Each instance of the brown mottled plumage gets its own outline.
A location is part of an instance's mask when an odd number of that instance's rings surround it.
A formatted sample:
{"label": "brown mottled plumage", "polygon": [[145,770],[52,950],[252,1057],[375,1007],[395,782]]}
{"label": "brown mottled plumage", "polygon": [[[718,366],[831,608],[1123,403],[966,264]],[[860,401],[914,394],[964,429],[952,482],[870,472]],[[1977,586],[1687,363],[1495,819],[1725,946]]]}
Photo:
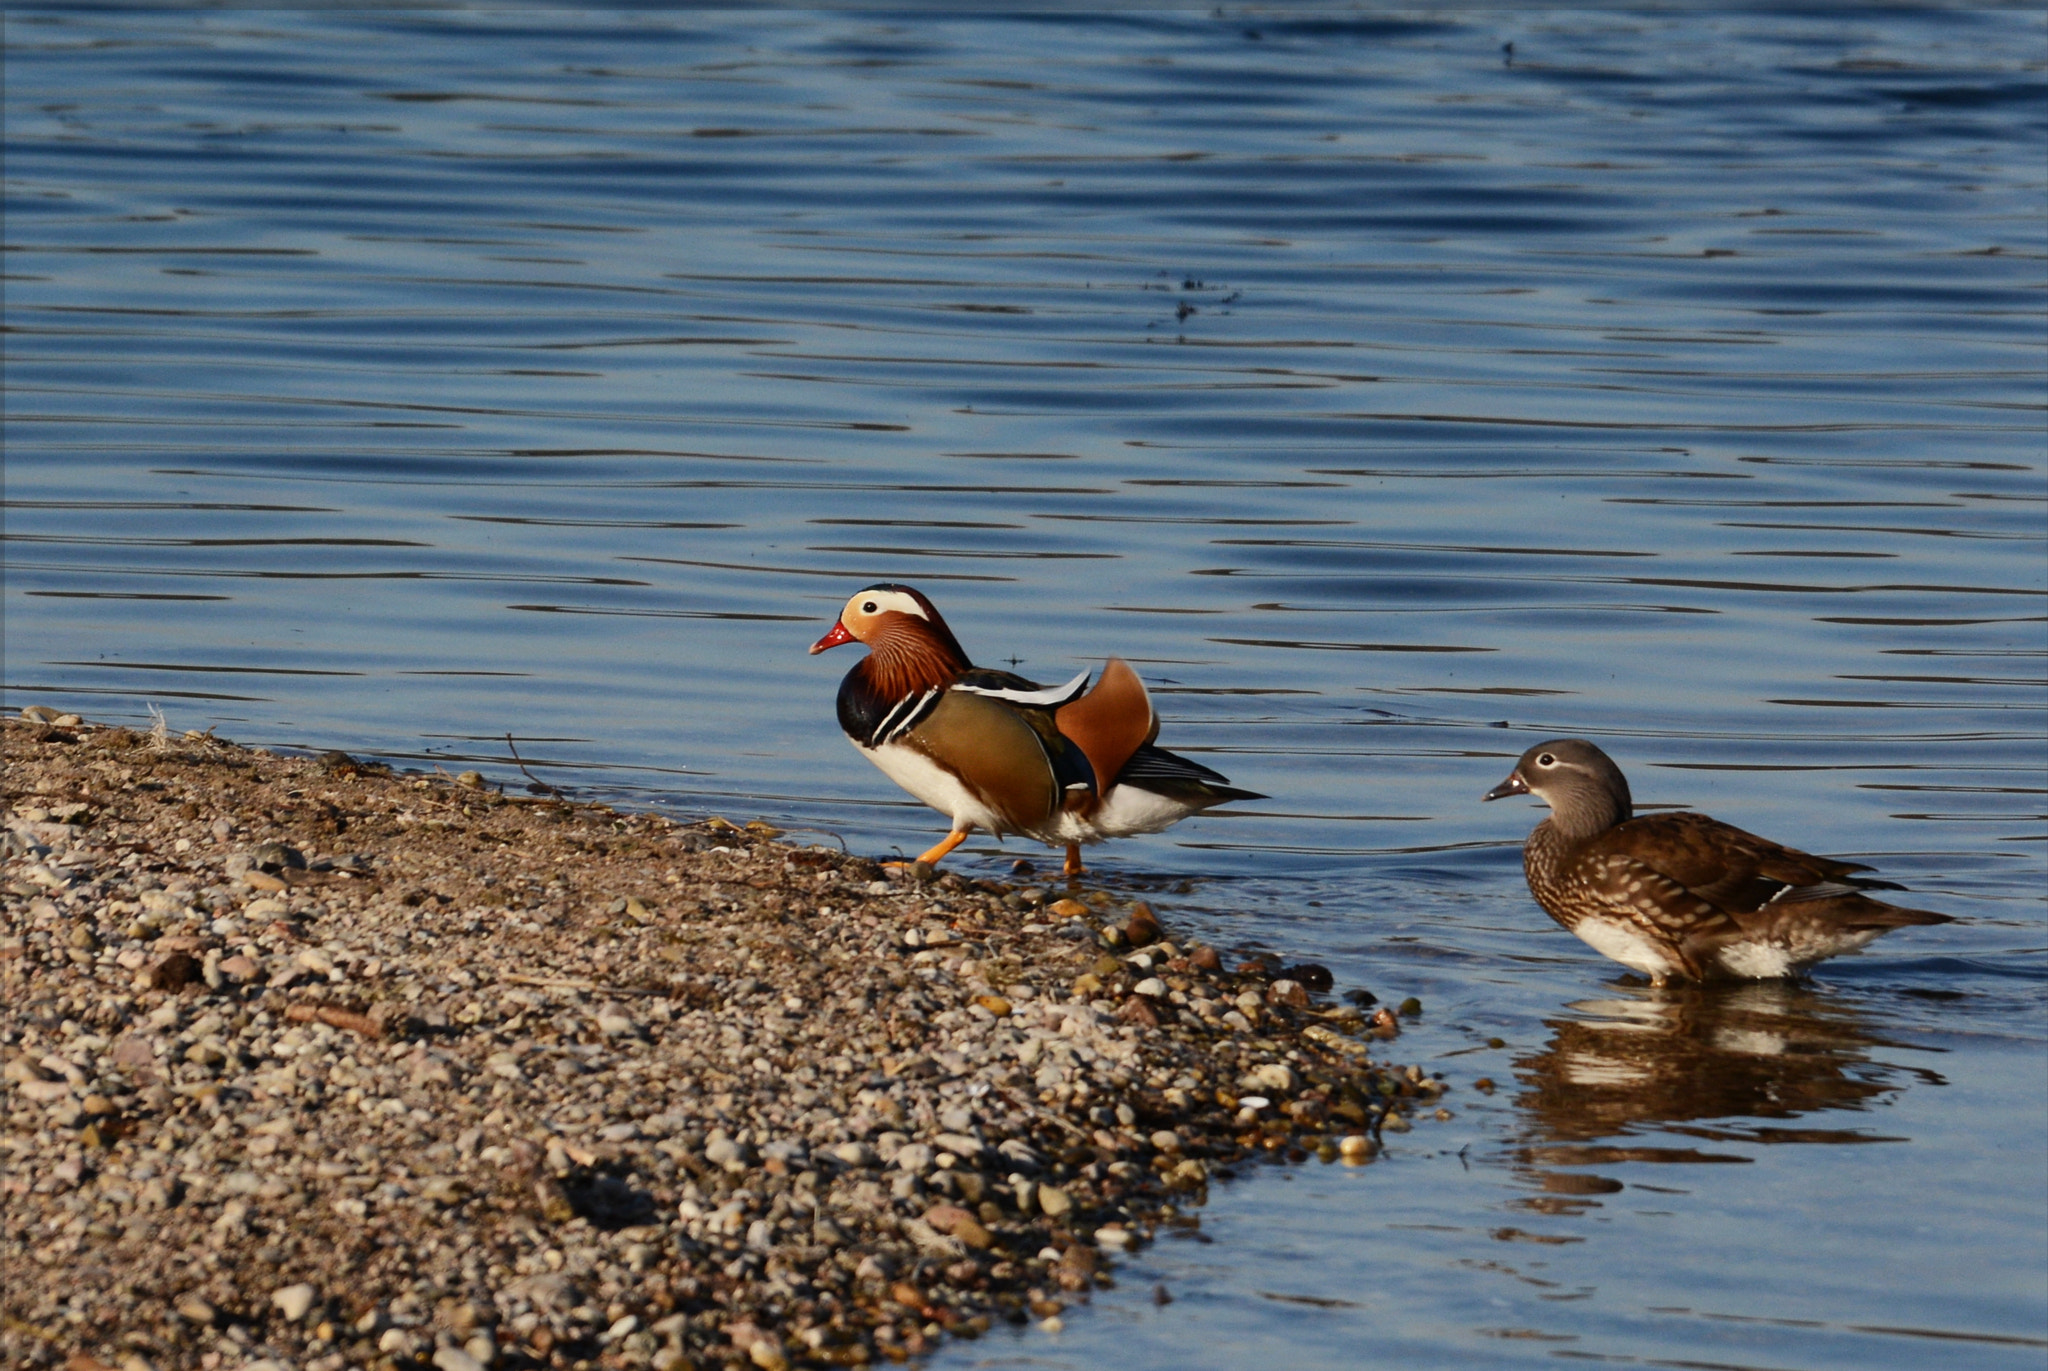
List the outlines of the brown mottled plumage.
{"label": "brown mottled plumage", "polygon": [[1551,805],[1552,815],[1533,830],[1524,846],[1525,875],[1534,897],[1551,917],[1597,950],[1663,984],[1671,977],[1760,979],[1798,975],[1828,957],[1851,951],[1898,927],[1950,923],[1949,916],[1888,905],[1862,892],[1899,887],[1857,876],[1870,867],[1806,854],[1697,813],[1678,811],[1635,817],[1626,779],[1602,750],[1582,739],[1543,742],[1525,752],[1510,776],[1483,798],[1529,793]]}

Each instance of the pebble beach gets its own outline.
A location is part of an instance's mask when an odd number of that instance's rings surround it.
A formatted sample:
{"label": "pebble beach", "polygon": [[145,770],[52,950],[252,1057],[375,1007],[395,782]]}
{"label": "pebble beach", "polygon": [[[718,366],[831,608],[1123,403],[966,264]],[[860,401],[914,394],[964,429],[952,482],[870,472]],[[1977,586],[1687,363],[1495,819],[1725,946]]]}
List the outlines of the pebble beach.
{"label": "pebble beach", "polygon": [[1188,942],[1127,894],[1020,873],[1010,882],[895,867],[734,816],[687,822],[574,801],[519,777],[396,771],[336,753],[285,756],[204,735],[105,727],[40,705],[5,721],[5,864],[0,873],[0,1360],[11,1366],[223,1371],[850,1366],[902,1361],[1005,1322],[1056,1331],[1116,1275],[1117,1257],[1168,1227],[1198,1228],[1206,1190],[1257,1163],[1369,1164],[1383,1136],[1443,1116],[1444,1081],[1394,1064],[1402,1013],[1362,992],[1333,1001],[1329,973]]}

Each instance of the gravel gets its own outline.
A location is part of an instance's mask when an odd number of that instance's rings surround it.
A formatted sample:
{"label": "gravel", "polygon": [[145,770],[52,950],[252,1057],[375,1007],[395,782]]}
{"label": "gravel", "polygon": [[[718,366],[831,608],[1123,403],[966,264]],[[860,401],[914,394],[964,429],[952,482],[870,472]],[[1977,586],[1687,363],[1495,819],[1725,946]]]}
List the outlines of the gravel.
{"label": "gravel", "polygon": [[5,858],[0,880],[0,1364],[133,1371],[445,1371],[529,1367],[790,1367],[895,1362],[1002,1321],[1047,1323],[1115,1278],[1103,1256],[1145,1243],[1162,1226],[1196,1227],[1208,1183],[1257,1158],[1371,1160],[1380,1129],[1430,1117],[1443,1082],[1370,1058],[1399,1025],[1308,994],[1319,968],[1231,962],[1112,893],[894,872],[833,848],[787,844],[767,825],[673,819],[496,792],[479,777],[398,773],[341,755],[281,756],[202,735],[142,734],[37,707],[5,722]]}

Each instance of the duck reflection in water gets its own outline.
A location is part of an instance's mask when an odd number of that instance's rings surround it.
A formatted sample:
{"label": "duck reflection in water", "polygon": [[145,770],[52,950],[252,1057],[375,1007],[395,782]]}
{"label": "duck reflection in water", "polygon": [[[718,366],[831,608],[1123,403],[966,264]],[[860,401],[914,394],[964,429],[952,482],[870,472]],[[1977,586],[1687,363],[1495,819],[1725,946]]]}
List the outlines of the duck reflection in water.
{"label": "duck reflection in water", "polygon": [[[1612,997],[1571,1002],[1568,1014],[1546,1021],[1552,1035],[1545,1049],[1514,1062],[1524,1143],[1514,1159],[1537,1173],[1546,1192],[1584,1195],[1620,1190],[1621,1184],[1595,1176],[1548,1172],[1546,1168],[1627,1162],[1738,1163],[1749,1160],[1742,1150],[1644,1139],[1642,1134],[1664,1133],[1709,1144],[1901,1142],[1862,1126],[1788,1126],[1792,1121],[1830,1112],[1859,1112],[1911,1083],[1946,1084],[1936,1072],[1880,1059],[1874,1053],[1937,1051],[1884,1037],[1837,998],[1795,983],[1754,983],[1731,986],[1615,987]],[[1558,1202],[1545,1198],[1522,1205],[1547,1211],[1585,1207],[1590,1201]]]}

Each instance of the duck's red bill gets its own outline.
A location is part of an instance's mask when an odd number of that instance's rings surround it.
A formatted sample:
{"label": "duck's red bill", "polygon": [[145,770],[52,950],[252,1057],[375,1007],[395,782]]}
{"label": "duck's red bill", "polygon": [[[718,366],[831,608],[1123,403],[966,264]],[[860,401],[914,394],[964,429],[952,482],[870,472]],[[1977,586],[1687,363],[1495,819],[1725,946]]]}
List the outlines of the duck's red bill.
{"label": "duck's red bill", "polygon": [[813,655],[837,646],[854,641],[854,637],[842,622],[837,622],[833,628],[809,649],[809,653]]}

